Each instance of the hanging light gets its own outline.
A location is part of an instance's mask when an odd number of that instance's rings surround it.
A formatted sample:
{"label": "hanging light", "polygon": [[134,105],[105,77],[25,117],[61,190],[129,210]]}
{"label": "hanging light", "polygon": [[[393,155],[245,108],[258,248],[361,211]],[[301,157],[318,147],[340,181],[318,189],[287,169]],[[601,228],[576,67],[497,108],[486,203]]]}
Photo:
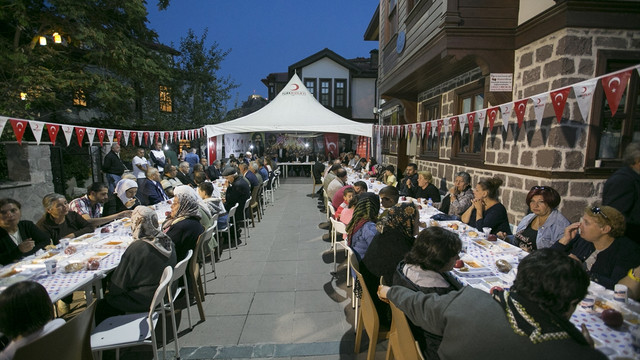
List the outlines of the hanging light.
{"label": "hanging light", "polygon": [[168,144],[165,144],[164,149],[165,150],[169,150],[169,148]]}
{"label": "hanging light", "polygon": [[54,43],[59,44],[63,43],[62,42],[62,39],[60,34],[58,32],[54,32],[53,35]]}
{"label": "hanging light", "polygon": [[47,41],[45,36],[40,36],[39,39],[39,43],[41,46],[45,46],[47,45]]}
{"label": "hanging light", "polygon": [[23,92],[21,92],[20,95],[21,100],[27,100],[27,93]]}

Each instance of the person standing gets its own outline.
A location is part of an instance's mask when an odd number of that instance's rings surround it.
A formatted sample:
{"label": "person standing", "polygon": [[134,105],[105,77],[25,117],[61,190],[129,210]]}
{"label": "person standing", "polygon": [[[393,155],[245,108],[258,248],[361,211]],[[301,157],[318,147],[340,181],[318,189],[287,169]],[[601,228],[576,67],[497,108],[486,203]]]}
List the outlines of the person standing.
{"label": "person standing", "polygon": [[120,180],[123,174],[127,169],[120,157],[120,145],[116,143],[112,145],[111,150],[107,154],[104,159],[102,167],[102,172],[107,176],[108,187],[109,193],[113,193],[115,188],[115,184]]}
{"label": "person standing", "polygon": [[189,153],[188,152],[185,157],[185,161],[189,163],[189,166],[192,171],[193,167],[200,162],[200,157],[196,154],[197,150],[195,148],[191,148]]}
{"label": "person standing", "polygon": [[179,165],[179,161],[177,153],[170,147],[167,145],[166,149],[164,151],[167,166],[169,164],[173,165],[177,167]]}
{"label": "person standing", "polygon": [[162,143],[158,141],[155,145],[155,149],[151,150],[150,154],[149,154],[151,162],[151,165],[155,167],[161,173],[163,173],[166,165],[166,158],[164,153],[162,149]]}
{"label": "person standing", "polygon": [[145,156],[145,152],[143,148],[138,148],[136,152],[136,156],[132,160],[132,165],[133,173],[136,178],[139,189],[144,184],[146,177],[146,172],[148,168],[148,162]]}
{"label": "person standing", "polygon": [[624,215],[626,223],[626,228],[625,235],[637,243],[640,243],[640,142],[634,142],[629,144],[625,150],[623,160],[626,165],[615,172],[604,184],[602,200],[603,205],[610,206],[618,210]]}

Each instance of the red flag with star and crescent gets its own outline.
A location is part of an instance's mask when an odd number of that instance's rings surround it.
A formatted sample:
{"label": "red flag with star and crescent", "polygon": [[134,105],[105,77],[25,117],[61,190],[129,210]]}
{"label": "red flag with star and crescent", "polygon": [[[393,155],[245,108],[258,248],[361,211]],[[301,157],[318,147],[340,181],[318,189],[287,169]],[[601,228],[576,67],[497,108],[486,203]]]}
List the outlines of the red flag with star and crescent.
{"label": "red flag with star and crescent", "polygon": [[98,129],[97,132],[99,140],[101,146],[103,145],[103,141],[106,133],[106,130],[102,129]]}
{"label": "red flag with star and crescent", "polygon": [[489,125],[490,131],[493,131],[493,128],[495,120],[497,116],[498,110],[499,112],[499,107],[492,107],[494,108],[490,108],[487,112],[487,116],[489,121]]}
{"label": "red flag with star and crescent", "polygon": [[558,123],[562,122],[561,121],[562,117],[566,103],[571,87],[567,87],[565,88],[550,92],[550,96],[552,100],[552,104],[555,112]]}
{"label": "red flag with star and crescent", "polygon": [[630,76],[631,78],[632,69],[626,71],[612,74],[608,76],[602,77],[602,86],[611,110],[612,116],[616,114],[619,104],[629,81]]}
{"label": "red flag with star and crescent", "polygon": [[56,140],[59,129],[59,125],[51,124],[46,124],[48,135],[49,133],[49,138],[53,145],[55,145]]}
{"label": "red flag with star and crescent", "polygon": [[9,119],[17,140],[20,145],[25,131],[28,123],[24,120],[13,119]]}
{"label": "red flag with star and crescent", "polygon": [[519,100],[514,102],[514,109],[516,113],[518,127],[519,129],[522,125],[526,111],[526,105],[529,99],[527,98],[525,99]]}
{"label": "red flag with star and crescent", "polygon": [[78,143],[79,146],[82,147],[82,144],[84,136],[86,132],[86,128],[82,127],[75,127],[75,131]]}

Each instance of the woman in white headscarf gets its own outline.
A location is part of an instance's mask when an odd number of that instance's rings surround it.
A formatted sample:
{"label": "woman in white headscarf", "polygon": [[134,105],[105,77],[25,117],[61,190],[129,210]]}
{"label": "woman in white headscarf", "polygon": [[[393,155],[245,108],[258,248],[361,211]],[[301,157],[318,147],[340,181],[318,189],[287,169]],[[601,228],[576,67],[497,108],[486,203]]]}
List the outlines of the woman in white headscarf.
{"label": "woman in white headscarf", "polygon": [[121,179],[116,185],[114,193],[110,195],[108,200],[104,205],[103,212],[103,216],[106,216],[122,212],[128,210],[132,210],[137,207],[140,203],[136,196],[138,188],[138,185],[136,181],[128,179]]}
{"label": "woman in white headscarf", "polygon": [[186,185],[179,185],[174,190],[174,196],[180,194],[189,194],[189,196],[192,196],[197,199],[198,205],[199,207],[200,223],[204,228],[205,230],[212,226],[213,223],[212,218],[212,213],[208,205],[204,201],[197,193],[195,189],[190,186]]}
{"label": "woman in white headscarf", "polygon": [[176,253],[170,237],[159,230],[158,218],[154,210],[144,206],[139,206],[132,212],[132,228],[134,241],[125,251],[117,268],[112,273],[104,300],[99,301],[96,311],[96,324],[110,316],[118,315],[130,312],[146,312],[149,308],[164,268],[168,266],[175,266],[177,262]]}
{"label": "woman in white headscarf", "polygon": [[178,261],[183,260],[189,249],[195,250],[195,246],[199,236],[204,231],[204,227],[200,223],[200,207],[198,199],[193,192],[182,191],[178,191],[173,198],[171,205],[171,212],[165,221],[162,226],[162,231],[171,238],[175,246]]}

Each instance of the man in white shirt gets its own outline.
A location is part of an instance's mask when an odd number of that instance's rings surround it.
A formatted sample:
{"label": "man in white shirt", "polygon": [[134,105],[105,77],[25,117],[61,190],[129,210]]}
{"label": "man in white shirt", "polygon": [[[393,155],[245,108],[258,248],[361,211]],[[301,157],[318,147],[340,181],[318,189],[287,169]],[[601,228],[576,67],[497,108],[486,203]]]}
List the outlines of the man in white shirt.
{"label": "man in white shirt", "polygon": [[166,158],[164,153],[162,149],[162,143],[158,141],[155,145],[155,149],[151,150],[150,155],[151,165],[155,166],[161,174],[164,172],[164,168],[166,165]]}
{"label": "man in white shirt", "polygon": [[148,162],[145,156],[145,152],[143,148],[138,148],[136,154],[132,160],[132,165],[133,173],[137,180],[138,188],[141,188],[144,184],[146,177],[146,171],[148,168]]}

